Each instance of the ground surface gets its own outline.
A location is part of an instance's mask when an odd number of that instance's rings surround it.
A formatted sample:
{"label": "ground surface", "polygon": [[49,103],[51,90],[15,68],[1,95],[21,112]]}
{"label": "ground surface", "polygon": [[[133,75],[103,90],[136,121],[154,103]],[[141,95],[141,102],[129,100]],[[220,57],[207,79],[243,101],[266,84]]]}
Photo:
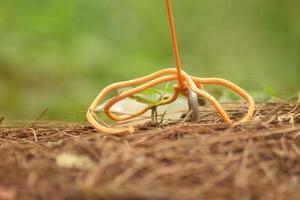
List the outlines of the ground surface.
{"label": "ground surface", "polygon": [[[104,135],[97,133],[91,128],[83,125],[69,124],[45,124],[41,123],[31,124],[20,127],[0,127],[0,199],[155,199],[242,199],[246,200],[255,199],[300,199],[300,105],[283,103],[258,104],[254,120],[250,123],[231,127],[221,124],[217,115],[207,108],[202,114],[202,121],[197,124],[181,122],[162,128],[153,128],[142,125],[136,134],[121,137]],[[241,117],[244,108],[232,105],[228,110],[233,118]]]}

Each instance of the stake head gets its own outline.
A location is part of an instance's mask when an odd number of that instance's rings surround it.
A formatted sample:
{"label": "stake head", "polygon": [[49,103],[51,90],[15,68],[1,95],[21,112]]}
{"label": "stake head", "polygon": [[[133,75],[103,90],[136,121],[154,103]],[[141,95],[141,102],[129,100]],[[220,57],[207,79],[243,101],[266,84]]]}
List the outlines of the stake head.
{"label": "stake head", "polygon": [[200,114],[199,109],[198,96],[195,92],[190,89],[188,89],[188,100],[189,112],[191,112],[191,121],[194,122],[199,122],[200,120]]}

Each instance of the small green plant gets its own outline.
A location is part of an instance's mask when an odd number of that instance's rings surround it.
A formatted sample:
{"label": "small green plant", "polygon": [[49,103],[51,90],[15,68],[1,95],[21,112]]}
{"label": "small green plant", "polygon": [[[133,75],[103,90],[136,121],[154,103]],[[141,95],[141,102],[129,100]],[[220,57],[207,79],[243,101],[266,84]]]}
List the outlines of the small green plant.
{"label": "small green plant", "polygon": [[164,125],[165,117],[167,111],[164,111],[164,113],[160,115],[158,113],[158,108],[160,105],[161,101],[167,99],[168,97],[168,95],[166,95],[172,91],[172,90],[169,86],[167,83],[164,89],[151,88],[144,91],[138,94],[134,95],[128,98],[135,100],[137,102],[148,105],[151,111],[151,124],[156,127],[160,127]]}

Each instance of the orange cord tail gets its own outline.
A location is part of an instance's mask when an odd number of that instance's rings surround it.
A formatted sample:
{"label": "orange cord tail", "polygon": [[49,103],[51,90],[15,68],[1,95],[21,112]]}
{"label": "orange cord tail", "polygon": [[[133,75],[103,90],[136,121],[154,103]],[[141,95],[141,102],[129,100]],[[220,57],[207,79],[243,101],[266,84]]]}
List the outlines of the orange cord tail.
{"label": "orange cord tail", "polygon": [[241,88],[227,80],[216,78],[199,78],[190,76],[182,70],[176,37],[171,4],[171,0],[165,0],[166,3],[167,13],[169,23],[172,42],[174,56],[176,65],[176,69],[172,68],[164,69],[144,77],[135,79],[133,80],[115,83],[104,88],[92,103],[87,112],[87,119],[90,124],[99,131],[111,134],[124,134],[133,133],[136,129],[133,127],[117,128],[108,126],[99,121],[96,114],[97,108],[105,97],[111,92],[118,89],[126,87],[138,86],[123,92],[120,94],[110,99],[104,104],[103,109],[104,113],[111,119],[115,121],[125,121],[140,116],[152,108],[148,105],[134,113],[130,115],[126,115],[120,116],[113,113],[110,110],[112,106],[124,99],[130,97],[156,85],[177,80],[179,85],[173,85],[173,94],[166,99],[161,100],[158,104],[159,106],[169,104],[175,101],[178,97],[180,92],[186,96],[186,91],[189,89],[198,95],[208,100],[220,115],[225,123],[229,124],[233,123],[219,102],[202,88],[203,84],[218,85],[224,86],[236,93],[244,99],[248,105],[248,111],[244,117],[239,121],[237,123],[249,122],[252,118],[255,108],[255,104],[252,97]]}

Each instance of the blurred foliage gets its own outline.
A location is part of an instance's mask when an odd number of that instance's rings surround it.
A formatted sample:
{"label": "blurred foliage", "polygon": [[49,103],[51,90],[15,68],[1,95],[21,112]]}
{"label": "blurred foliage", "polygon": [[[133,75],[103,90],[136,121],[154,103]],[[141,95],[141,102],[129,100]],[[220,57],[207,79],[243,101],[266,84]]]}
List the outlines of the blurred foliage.
{"label": "blurred foliage", "polygon": [[[106,85],[114,82],[142,76],[163,68],[173,66],[173,61],[164,4],[164,0],[125,0],[119,1],[99,0],[0,0],[0,115],[10,119],[33,119],[46,108],[50,108],[47,115],[50,119],[73,120],[84,120],[84,112],[98,92]],[[191,0],[187,1],[173,0],[177,32],[184,69],[195,76],[208,77],[214,76],[229,79],[248,90],[259,100],[265,100],[267,95],[277,95],[281,98],[286,98],[296,93],[300,84],[300,0]]]}

